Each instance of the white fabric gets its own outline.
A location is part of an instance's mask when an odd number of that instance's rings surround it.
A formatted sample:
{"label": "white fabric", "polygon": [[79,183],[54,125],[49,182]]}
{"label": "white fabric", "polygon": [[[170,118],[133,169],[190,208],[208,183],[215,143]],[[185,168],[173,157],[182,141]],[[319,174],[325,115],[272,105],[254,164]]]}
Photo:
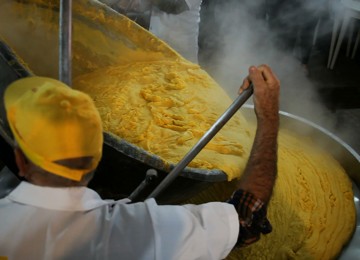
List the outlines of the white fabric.
{"label": "white fabric", "polygon": [[6,256],[9,260],[22,259],[133,259],[162,259],[166,260],[177,259],[223,259],[230,251],[236,242],[239,230],[238,217],[234,207],[226,203],[215,202],[197,206],[193,205],[179,206],[158,206],[153,198],[143,203],[125,204],[129,200],[116,201],[103,201],[96,192],[87,188],[53,188],[36,186],[23,181],[19,186],[6,197],[0,200],[0,256]]}
{"label": "white fabric", "polygon": [[169,14],[162,11],[155,7],[153,7],[150,23],[150,31],[159,38],[163,40],[168,44],[185,58],[195,63],[198,63],[198,40],[200,16],[200,9],[202,0],[186,0],[189,10],[183,12],[179,14]]}

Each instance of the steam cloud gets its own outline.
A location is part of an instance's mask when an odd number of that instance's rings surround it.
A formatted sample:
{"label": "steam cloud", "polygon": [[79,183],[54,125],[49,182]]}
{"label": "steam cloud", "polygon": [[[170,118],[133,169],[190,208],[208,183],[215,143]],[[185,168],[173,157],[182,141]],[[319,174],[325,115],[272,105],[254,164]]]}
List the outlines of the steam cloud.
{"label": "steam cloud", "polygon": [[[199,35],[206,40],[200,42],[206,52],[208,48],[215,53],[205,53],[202,65],[226,90],[231,97],[235,98],[237,91],[243,80],[247,76],[249,65],[269,64],[281,82],[281,110],[304,117],[329,129],[334,125],[333,117],[321,102],[316,91],[316,86],[306,77],[300,62],[296,57],[297,49],[293,53],[285,52],[276,44],[274,32],[270,30],[264,9],[269,0],[249,0],[245,1],[221,1],[212,8],[212,20],[202,21],[201,26],[202,33],[209,35]],[[308,1],[306,8],[319,13],[319,8],[328,9],[323,11],[333,13],[332,6],[325,6],[323,0]],[[308,19],[306,17],[283,14],[283,19],[293,24],[295,19]],[[331,33],[332,26],[328,25],[328,31],[318,31],[318,37]],[[206,13],[210,11],[201,10]],[[265,18],[258,18],[265,15]],[[316,22],[313,29],[315,30]]]}

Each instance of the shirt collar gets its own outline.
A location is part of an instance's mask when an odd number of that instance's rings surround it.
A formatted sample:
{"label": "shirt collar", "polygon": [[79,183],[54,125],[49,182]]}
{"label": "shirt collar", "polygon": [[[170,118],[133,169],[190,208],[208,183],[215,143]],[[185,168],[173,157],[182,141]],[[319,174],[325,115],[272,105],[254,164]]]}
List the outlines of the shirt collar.
{"label": "shirt collar", "polygon": [[[29,205],[37,207],[55,210],[72,211],[86,211],[115,202],[112,200],[102,200],[100,196],[95,191],[85,187],[56,188],[40,186],[23,181],[6,197],[15,202]],[[117,202],[127,203],[130,200],[126,199]]]}

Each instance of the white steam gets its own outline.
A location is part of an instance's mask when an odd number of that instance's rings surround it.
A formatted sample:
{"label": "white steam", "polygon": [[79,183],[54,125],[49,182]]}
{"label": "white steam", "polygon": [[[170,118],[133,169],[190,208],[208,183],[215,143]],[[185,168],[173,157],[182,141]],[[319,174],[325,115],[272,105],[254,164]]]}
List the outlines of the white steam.
{"label": "white steam", "polygon": [[[306,76],[299,60],[295,57],[297,53],[288,53],[281,50],[275,45],[274,34],[270,30],[268,25],[266,19],[259,19],[254,16],[254,11],[257,8],[264,8],[265,1],[256,1],[227,1],[227,4],[219,4],[216,6],[215,19],[210,25],[218,27],[213,31],[219,32],[211,37],[206,37],[207,41],[214,41],[214,44],[207,42],[207,45],[215,45],[219,46],[216,53],[210,61],[203,65],[209,72],[226,90],[231,97],[235,98],[237,91],[243,80],[247,76],[249,66],[254,65],[267,64],[270,66],[281,81],[281,110],[301,116],[327,127],[331,127],[333,124],[331,116],[318,97],[316,88]],[[313,7],[318,9],[319,5],[314,3],[307,8]],[[321,31],[317,37],[321,37],[323,33],[330,33]],[[333,27],[329,27],[330,32]],[[289,17],[291,20],[294,16]]]}

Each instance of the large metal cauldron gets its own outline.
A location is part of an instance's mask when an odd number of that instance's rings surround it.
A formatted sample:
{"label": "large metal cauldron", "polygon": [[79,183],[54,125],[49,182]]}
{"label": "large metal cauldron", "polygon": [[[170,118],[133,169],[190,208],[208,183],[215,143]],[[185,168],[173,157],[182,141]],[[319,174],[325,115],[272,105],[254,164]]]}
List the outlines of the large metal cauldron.
{"label": "large metal cauldron", "polygon": [[[168,165],[157,157],[109,133],[104,133],[105,140],[104,153],[95,177],[90,186],[99,192],[103,197],[116,199],[128,196],[141,182],[145,177],[145,172],[150,168],[157,169],[161,177],[144,191],[139,199],[145,198],[164,177],[174,165]],[[351,147],[329,131],[307,120],[285,112],[281,112],[281,128],[286,128],[302,136],[311,137],[317,145],[324,148],[336,158],[353,181],[354,201],[357,211],[357,220],[356,229],[350,243],[342,252],[340,259],[360,259],[360,191],[360,157]],[[8,47],[0,41],[0,95],[1,99],[0,106],[0,158],[13,172],[17,172],[11,147],[12,141],[11,134],[6,119],[3,102],[3,93],[7,86],[14,80],[31,75],[25,67],[21,65]],[[192,196],[215,182],[226,181],[226,176],[221,170],[206,170],[187,168],[158,198],[159,203],[177,203]],[[251,121],[254,116],[252,106],[245,106],[241,110]]]}

